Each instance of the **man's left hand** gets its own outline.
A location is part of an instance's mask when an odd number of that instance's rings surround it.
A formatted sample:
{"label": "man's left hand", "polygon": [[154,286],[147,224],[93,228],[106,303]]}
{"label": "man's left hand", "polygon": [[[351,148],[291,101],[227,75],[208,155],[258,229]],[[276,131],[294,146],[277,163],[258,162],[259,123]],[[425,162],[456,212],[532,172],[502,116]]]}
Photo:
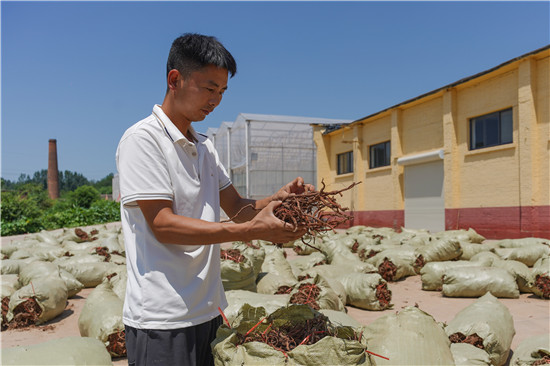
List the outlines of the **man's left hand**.
{"label": "man's left hand", "polygon": [[295,194],[301,194],[305,192],[310,192],[315,190],[314,185],[304,183],[303,177],[298,177],[292,181],[284,186],[276,193],[272,196],[272,200],[277,200],[281,201],[290,195]]}

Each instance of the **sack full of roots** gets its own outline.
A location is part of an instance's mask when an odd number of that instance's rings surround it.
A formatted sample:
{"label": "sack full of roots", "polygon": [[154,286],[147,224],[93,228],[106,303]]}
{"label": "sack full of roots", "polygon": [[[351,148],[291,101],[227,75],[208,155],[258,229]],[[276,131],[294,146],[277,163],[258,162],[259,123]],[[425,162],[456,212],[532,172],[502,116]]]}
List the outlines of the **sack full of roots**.
{"label": "sack full of roots", "polygon": [[471,267],[480,266],[482,265],[475,262],[465,261],[447,261],[443,262],[430,262],[424,265],[420,271],[421,278],[422,284],[422,290],[431,291],[442,291],[443,282],[442,278],[446,270],[450,268],[454,268]]}
{"label": "sack full of roots", "polygon": [[340,277],[339,280],[345,288],[347,296],[346,304],[362,309],[369,310],[384,310],[392,307],[391,300],[391,291],[387,288],[387,283],[380,275],[375,273],[371,274],[358,273],[353,273]]}
{"label": "sack full of roots", "polygon": [[508,358],[511,343],[515,332],[513,320],[508,308],[498,301],[498,299],[489,292],[459,312],[446,326],[445,331],[452,343],[470,343],[488,353],[492,365],[499,366],[504,364]]}
{"label": "sack full of roots", "polygon": [[454,360],[450,350],[450,342],[441,325],[430,315],[415,307],[406,307],[398,313],[383,316],[364,327],[364,334],[367,338],[369,350],[390,359],[376,358],[376,365],[454,365]]}
{"label": "sack full of roots", "polygon": [[550,258],[546,256],[539,259],[534,265],[532,271],[532,282],[530,283],[530,287],[533,293],[538,296],[544,299],[550,299]]}
{"label": "sack full of roots", "polygon": [[378,273],[388,282],[395,281],[405,277],[412,276],[417,274],[414,268],[414,263],[416,259],[414,248],[403,246],[401,248],[395,249],[389,249],[379,253],[367,260],[367,263],[371,263],[378,269]]}
{"label": "sack full of roots", "polygon": [[546,256],[550,253],[550,249],[547,245],[541,244],[532,244],[532,245],[515,248],[497,248],[491,250],[495,253],[500,257],[505,260],[516,260],[521,262],[525,264],[531,268],[539,258]]}
{"label": "sack full of roots", "polygon": [[261,272],[261,268],[265,258],[266,253],[264,248],[255,244],[252,242],[233,242],[231,249],[235,249],[239,250],[242,255],[248,258],[251,262],[253,266],[256,276]]}
{"label": "sack full of roots", "polygon": [[125,334],[124,326],[122,319],[123,302],[115,293],[110,282],[106,279],[90,293],[83,308],[78,320],[78,325],[81,336],[95,338],[101,341],[112,356],[117,357],[126,355]]}
{"label": "sack full of roots", "polygon": [[225,290],[236,290],[241,289],[251,291],[256,291],[256,275],[254,268],[250,259],[241,254],[240,250],[236,249],[220,250],[221,262],[221,277],[223,286]]}
{"label": "sack full of roots", "polygon": [[292,304],[300,304],[307,305],[316,310],[323,309],[328,309],[340,311],[345,311],[345,303],[339,295],[335,292],[326,279],[319,275],[312,278],[303,280],[297,283],[289,292],[290,296],[289,302]]}
{"label": "sack full of roots", "polygon": [[543,334],[541,335],[533,336],[526,339],[519,344],[514,351],[510,361],[510,366],[538,365],[549,364],[550,362],[550,334]]}
{"label": "sack full of roots", "polygon": [[289,304],[290,296],[289,294],[279,294],[275,295],[261,294],[254,292],[242,290],[234,290],[230,291],[226,291],[226,298],[229,306],[223,311],[231,324],[238,315],[241,308],[245,303],[253,307],[264,307],[267,312],[272,312]]}
{"label": "sack full of roots", "polygon": [[242,313],[253,316],[240,318],[232,328],[222,325],[218,330],[216,339],[212,343],[215,365],[310,365],[375,365],[367,351],[365,337],[350,327],[340,327],[332,325],[327,317],[307,306],[299,305],[294,305],[277,310],[268,316],[264,309],[243,309]]}
{"label": "sack full of roots", "polygon": [[326,256],[320,252],[316,251],[308,255],[302,255],[288,261],[291,266],[294,275],[297,277],[304,271],[314,267],[320,265],[326,264],[327,262]]}
{"label": "sack full of roots", "polygon": [[461,256],[462,252],[461,245],[457,240],[449,239],[441,239],[433,241],[428,244],[418,248],[415,251],[415,257],[414,267],[417,274],[420,270],[425,264],[425,263],[437,261],[447,261],[455,259]]}
{"label": "sack full of roots", "polygon": [[28,346],[21,346],[2,349],[1,360],[3,365],[71,365],[75,366],[86,365],[104,366],[112,365],[111,357],[105,349],[104,345],[98,340],[86,337],[66,337]]}
{"label": "sack full of roots", "polygon": [[63,312],[65,308],[67,300],[67,288],[65,283],[58,274],[53,274],[47,277],[38,278],[34,279],[11,295],[9,305],[9,310],[6,316],[10,328],[18,328],[42,324],[54,318]]}
{"label": "sack full of roots", "polygon": [[532,280],[532,271],[528,266],[521,262],[514,260],[502,260],[500,261],[493,261],[492,267],[502,268],[509,271],[516,279],[517,285],[518,283],[518,288],[521,293],[533,293],[531,286]]}
{"label": "sack full of roots", "polygon": [[519,298],[519,289],[515,277],[508,271],[502,268],[488,267],[464,267],[462,268],[450,268],[446,270],[443,279],[442,292],[444,296],[453,297],[479,297],[484,295],[485,293],[490,292],[496,297],[511,298]]}

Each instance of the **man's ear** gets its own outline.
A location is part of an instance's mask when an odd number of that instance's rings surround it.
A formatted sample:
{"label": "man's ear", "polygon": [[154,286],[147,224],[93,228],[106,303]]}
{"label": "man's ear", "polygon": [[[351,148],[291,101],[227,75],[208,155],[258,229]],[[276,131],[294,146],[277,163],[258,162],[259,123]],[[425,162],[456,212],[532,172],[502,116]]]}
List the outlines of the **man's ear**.
{"label": "man's ear", "polygon": [[182,77],[181,73],[176,69],[173,69],[169,71],[167,78],[167,83],[169,90],[173,90],[177,89],[177,86],[179,81]]}

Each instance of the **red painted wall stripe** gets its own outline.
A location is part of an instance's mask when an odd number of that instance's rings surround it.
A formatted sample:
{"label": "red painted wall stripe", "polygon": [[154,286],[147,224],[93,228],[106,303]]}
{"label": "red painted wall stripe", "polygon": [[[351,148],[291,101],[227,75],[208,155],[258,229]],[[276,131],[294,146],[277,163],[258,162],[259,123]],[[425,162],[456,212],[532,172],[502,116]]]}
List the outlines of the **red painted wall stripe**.
{"label": "red painted wall stripe", "polygon": [[[489,239],[497,239],[531,237],[536,237],[550,239],[550,206],[530,206],[528,207],[493,207],[473,208],[445,209],[445,220],[446,230],[467,229],[472,228],[481,235]],[[353,218],[345,228],[355,225],[362,225],[374,227],[391,227],[397,231],[404,226],[404,210],[382,210],[380,211],[353,211]]]}

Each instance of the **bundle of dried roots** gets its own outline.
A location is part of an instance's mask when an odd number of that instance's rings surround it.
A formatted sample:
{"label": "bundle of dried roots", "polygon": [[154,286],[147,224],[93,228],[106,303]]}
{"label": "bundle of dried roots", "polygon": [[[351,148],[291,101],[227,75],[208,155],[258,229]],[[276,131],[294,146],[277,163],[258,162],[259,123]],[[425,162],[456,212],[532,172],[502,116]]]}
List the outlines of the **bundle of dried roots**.
{"label": "bundle of dried roots", "polygon": [[468,336],[467,336],[460,332],[455,332],[457,333],[452,334],[448,337],[452,344],[453,343],[465,343],[470,344],[478,348],[483,349],[484,349],[483,340],[477,333],[472,334]]}
{"label": "bundle of dried roots", "polygon": [[241,262],[245,261],[245,257],[241,254],[240,250],[236,249],[230,249],[226,250],[221,250],[220,255],[221,259],[224,260],[231,260],[237,263],[241,263]]}
{"label": "bundle of dried roots", "polygon": [[321,291],[319,287],[312,283],[305,283],[300,285],[297,292],[290,297],[290,303],[295,304],[301,304],[309,306],[315,310],[319,310],[320,306],[318,305],[317,300],[319,296]]}
{"label": "bundle of dried roots", "polygon": [[[297,324],[292,324],[288,323],[278,327],[274,326],[272,321],[264,331],[250,331],[244,335],[239,335],[239,345],[245,343],[255,341],[265,343],[285,354],[300,345],[310,345],[314,344],[326,336],[336,336],[335,331],[329,325],[328,318],[322,315],[319,315],[311,319],[308,319],[301,323]],[[360,335],[354,337],[360,339]]]}

